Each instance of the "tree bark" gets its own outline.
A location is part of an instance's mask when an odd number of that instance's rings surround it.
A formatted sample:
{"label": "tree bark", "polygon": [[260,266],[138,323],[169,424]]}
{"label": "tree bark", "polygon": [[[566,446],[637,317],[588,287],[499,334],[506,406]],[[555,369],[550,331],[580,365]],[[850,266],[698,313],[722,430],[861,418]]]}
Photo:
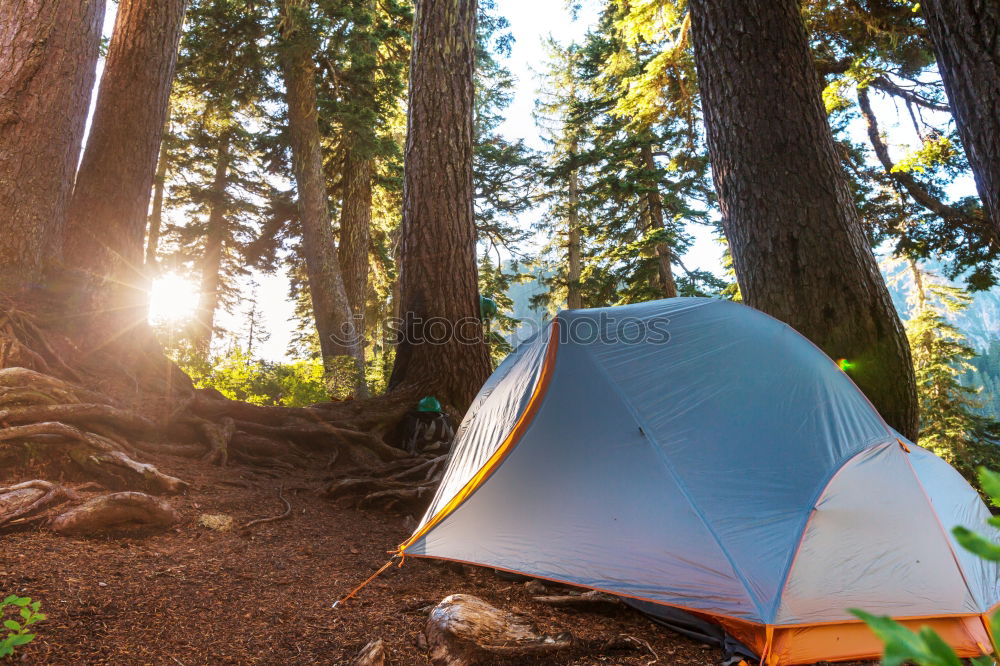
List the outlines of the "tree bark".
{"label": "tree bark", "polygon": [[343,197],[340,222],[340,242],[338,250],[340,263],[343,273],[345,289],[359,337],[364,335],[363,321],[368,285],[370,231],[372,199],[372,182],[373,162],[371,158],[357,158],[351,150],[344,161],[343,178]]}
{"label": "tree bark", "polygon": [[917,402],[913,370],[905,334],[850,198],[821,100],[819,79],[810,57],[797,0],[690,0],[691,27],[715,184],[741,290],[748,304],[790,324],[833,358],[848,358],[854,367],[849,373],[890,425],[911,439],[917,435]]}
{"label": "tree bark", "polygon": [[355,111],[345,122],[343,142],[345,153],[341,177],[342,187],[339,256],[349,304],[354,315],[358,335],[363,339],[365,306],[367,299],[373,191],[372,182],[375,166],[373,157],[377,140],[375,123],[379,112],[379,106],[375,98],[378,41],[372,30],[377,11],[374,0],[362,0],[347,47],[351,55],[350,69],[346,74],[348,91]]}
{"label": "tree bark", "polygon": [[41,281],[44,265],[57,256],[92,91],[105,6],[104,0],[79,0],[70,3],[57,0],[0,0],[0,177],[0,291],[12,294]]}
{"label": "tree bark", "polygon": [[226,205],[230,156],[229,151],[229,137],[225,136],[221,138],[216,158],[215,170],[210,198],[210,208],[206,232],[204,251],[201,264],[200,298],[195,318],[195,333],[193,337],[194,347],[205,354],[209,351],[214,332],[214,318],[219,300],[220,274],[224,247],[227,234]]}
{"label": "tree bark", "polygon": [[168,156],[167,143],[165,137],[161,141],[160,151],[154,181],[152,206],[149,218],[146,245],[145,264],[148,274],[156,266],[157,260],[158,246],[162,225],[163,202],[165,190]]}
{"label": "tree bark", "polygon": [[473,80],[475,49],[476,0],[417,0],[411,60],[405,168],[400,277],[400,313],[404,321],[389,386],[396,391],[407,387],[431,394],[462,412],[467,408],[490,373],[490,362],[479,314],[472,174],[473,138]]}
{"label": "tree bark", "polygon": [[[642,144],[640,151],[643,168],[649,175],[645,195],[650,227],[655,230],[665,230],[664,212],[662,199],[659,189],[659,185],[653,175],[657,171],[651,143],[647,142]],[[676,283],[672,271],[672,252],[667,243],[662,242],[655,245],[659,283],[664,298],[672,298],[678,295]]]}
{"label": "tree bark", "polygon": [[145,323],[147,306],[143,243],[150,197],[165,120],[186,0],[121,0],[109,49],[87,145],[75,185],[65,237],[65,266],[86,275],[90,283],[90,305],[106,313],[113,313],[116,329],[123,330]]}
{"label": "tree bark", "polygon": [[[583,308],[581,288],[582,260],[581,234],[579,219],[579,187],[578,172],[575,168],[570,171],[568,186],[568,210],[567,221],[568,225],[567,244],[568,265],[567,286],[567,306],[570,310]],[[570,151],[575,160],[576,152],[576,145],[574,141]]]}
{"label": "tree bark", "polygon": [[925,0],[920,3],[936,53],[938,66],[986,214],[992,222],[993,234],[1000,241],[1000,4],[993,0]]}
{"label": "tree bark", "polygon": [[303,250],[310,293],[326,373],[346,380],[346,388],[359,397],[367,394],[364,378],[362,342],[355,329],[340,267],[329,214],[318,119],[315,68],[309,37],[300,21],[302,13],[308,11],[309,3],[304,0],[283,0],[283,47],[281,61],[285,82],[289,131],[303,237]]}

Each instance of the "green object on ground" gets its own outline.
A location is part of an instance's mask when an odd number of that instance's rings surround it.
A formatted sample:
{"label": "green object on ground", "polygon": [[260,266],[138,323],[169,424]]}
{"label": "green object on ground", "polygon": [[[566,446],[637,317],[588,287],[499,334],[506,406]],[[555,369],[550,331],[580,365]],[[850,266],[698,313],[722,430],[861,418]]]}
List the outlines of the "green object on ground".
{"label": "green object on ground", "polygon": [[433,396],[426,396],[420,400],[417,407],[417,411],[422,412],[435,412],[440,413],[442,409],[440,402]]}

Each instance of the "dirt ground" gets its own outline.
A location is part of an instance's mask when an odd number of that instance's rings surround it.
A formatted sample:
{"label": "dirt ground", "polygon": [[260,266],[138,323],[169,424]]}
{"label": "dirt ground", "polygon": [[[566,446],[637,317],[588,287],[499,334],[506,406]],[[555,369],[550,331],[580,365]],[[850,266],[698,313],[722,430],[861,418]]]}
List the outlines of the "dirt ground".
{"label": "dirt ground", "polygon": [[[539,660],[511,662],[525,664],[720,664],[721,653],[661,628],[634,611],[613,609],[600,613],[555,609],[533,601],[523,584],[502,580],[491,570],[409,558],[403,568],[392,568],[339,610],[330,605],[384,563],[390,550],[410,533],[414,520],[408,516],[339,508],[317,495],[319,475],[273,477],[241,467],[217,468],[168,456],[155,461],[162,470],[193,482],[189,494],[171,500],[184,516],[181,525],[167,532],[144,537],[112,538],[67,538],[37,529],[0,535],[0,596],[15,593],[40,601],[48,619],[37,626],[37,640],[19,650],[14,662],[30,664],[198,665],[207,664],[347,664],[370,639],[383,638],[393,665],[429,663],[417,639],[426,621],[425,608],[452,593],[472,593],[503,609],[528,615],[545,632],[571,631],[580,647]],[[290,518],[242,530],[238,527],[253,519],[280,514],[284,508],[277,495],[279,485],[294,508]],[[203,513],[232,515],[236,528],[217,532],[198,523]],[[628,635],[649,647],[606,648],[609,640]],[[16,470],[11,481],[30,478],[28,470]]]}

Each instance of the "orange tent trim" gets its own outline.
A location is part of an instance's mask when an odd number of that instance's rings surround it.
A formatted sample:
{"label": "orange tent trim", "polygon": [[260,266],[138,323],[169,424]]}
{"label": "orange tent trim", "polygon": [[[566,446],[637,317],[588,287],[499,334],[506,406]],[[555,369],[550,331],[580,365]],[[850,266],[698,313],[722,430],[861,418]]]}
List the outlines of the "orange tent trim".
{"label": "orange tent trim", "polygon": [[398,548],[397,553],[403,555],[406,549],[422,537],[462,504],[480,486],[486,481],[515,447],[532,422],[546,393],[554,370],[559,338],[559,317],[552,320],[550,336],[546,353],[535,388],[523,412],[506,438],[482,467],[450,501],[429,521]]}

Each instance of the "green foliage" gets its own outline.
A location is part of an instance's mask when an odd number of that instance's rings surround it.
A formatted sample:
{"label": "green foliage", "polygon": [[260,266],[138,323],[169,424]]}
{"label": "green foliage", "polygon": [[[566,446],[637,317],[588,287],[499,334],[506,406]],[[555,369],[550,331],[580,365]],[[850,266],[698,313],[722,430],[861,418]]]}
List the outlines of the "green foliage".
{"label": "green foliage", "polygon": [[514,308],[514,304],[509,294],[511,286],[525,277],[519,273],[517,264],[509,264],[510,272],[505,272],[503,264],[498,261],[493,263],[489,255],[484,253],[481,258],[478,269],[480,294],[494,300],[498,310],[485,325],[485,333],[491,356],[492,366],[496,367],[513,349],[506,336],[514,332],[522,322],[510,314]]}
{"label": "green foliage", "polygon": [[544,85],[536,109],[536,120],[551,147],[546,166],[540,173],[547,209],[539,226],[552,239],[540,255],[550,292],[537,296],[535,303],[552,308],[565,300],[569,284],[568,250],[571,221],[577,220],[582,256],[579,290],[585,308],[660,299],[670,292],[663,266],[668,265],[680,295],[717,295],[726,285],[708,272],[687,270],[681,258],[693,241],[686,228],[691,224],[707,224],[707,208],[714,203],[708,180],[707,152],[697,110],[693,60],[687,38],[686,3],[667,0],[607,3],[598,24],[580,44],[561,45],[551,41]]}
{"label": "green foliage", "polygon": [[967,343],[965,336],[948,318],[963,312],[971,302],[970,295],[919,266],[914,260],[896,263],[897,269],[905,264],[905,272],[898,273],[893,279],[897,282],[908,278],[908,300],[909,316],[905,327],[912,354],[920,408],[919,443],[952,464],[972,482],[976,482],[975,468],[980,465],[1000,467],[1000,424],[982,414],[978,388],[971,388],[963,383],[963,377],[975,367],[970,363],[977,355]]}
{"label": "green foliage", "polygon": [[283,363],[265,361],[252,358],[239,348],[235,347],[227,353],[205,360],[193,355],[180,362],[182,369],[189,374],[198,388],[215,388],[228,398],[262,405],[303,406],[327,400],[329,396],[329,387],[325,379],[322,362],[318,359],[306,359]]}
{"label": "green foliage", "polygon": [[[46,619],[46,615],[40,612],[41,603],[28,597],[20,597],[16,595],[9,595],[0,602],[0,618],[6,631],[6,635],[0,632],[0,658],[13,656],[15,648],[28,644],[37,636],[27,630],[30,626]],[[7,609],[14,609],[15,617],[10,616]]]}
{"label": "green foliage", "polygon": [[[858,2],[851,0],[804,0],[802,8],[815,62],[824,79],[823,97],[854,199],[874,245],[887,241],[895,245],[896,252],[921,259],[942,258],[948,263],[948,277],[960,276],[973,289],[989,289],[1000,274],[1000,246],[993,242],[977,197],[955,197],[953,184],[971,173],[954,126],[923,18],[910,1]],[[877,134],[888,149],[901,148],[906,156],[894,164],[883,164],[871,140],[859,142],[857,88],[868,89],[876,117],[887,108],[899,108],[900,124],[911,125],[885,136],[880,129],[892,127],[894,122],[878,122]],[[914,145],[898,145],[898,136],[915,135]]]}
{"label": "green foliage", "polygon": [[[884,644],[884,653],[882,662],[883,666],[902,666],[909,663],[918,666],[961,666],[962,662],[948,645],[931,628],[923,627],[916,633],[886,616],[876,616],[859,609],[850,609],[851,613],[866,623]],[[962,526],[955,526],[951,532],[962,546],[979,556],[994,561],[1000,561],[1000,548],[994,539],[977,534]],[[993,506],[1000,506],[1000,476],[983,466],[978,469],[979,485],[988,495]],[[1000,611],[990,617],[990,634],[994,655],[1000,655],[1000,646],[994,638],[1000,636]],[[972,666],[995,666],[996,662],[992,656],[982,656],[971,660]],[[988,519],[988,524],[995,528],[1000,527],[1000,517],[995,516]]]}
{"label": "green foliage", "polygon": [[949,136],[939,135],[926,138],[919,149],[910,153],[902,159],[897,162],[892,170],[894,172],[914,172],[925,173],[936,166],[945,165],[958,157],[958,151]]}

